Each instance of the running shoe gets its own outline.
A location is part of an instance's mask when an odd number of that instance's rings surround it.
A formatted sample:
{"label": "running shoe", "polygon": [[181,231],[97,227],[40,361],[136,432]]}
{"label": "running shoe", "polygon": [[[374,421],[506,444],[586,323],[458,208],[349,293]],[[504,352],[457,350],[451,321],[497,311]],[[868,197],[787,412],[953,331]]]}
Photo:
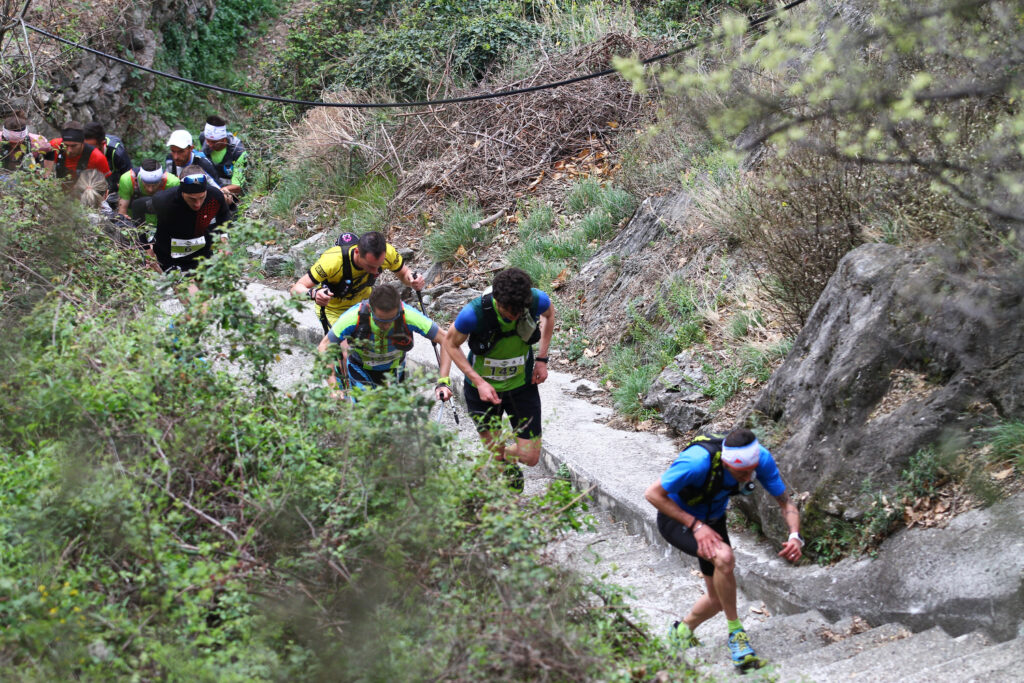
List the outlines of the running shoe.
{"label": "running shoe", "polygon": [[701,643],[691,631],[688,636],[683,636],[678,629],[682,622],[676,620],[670,628],[667,636],[669,643],[683,650],[695,647],[699,647]]}
{"label": "running shoe", "polygon": [[728,645],[733,663],[738,668],[745,669],[759,667],[761,662],[750,645],[749,637],[743,628],[730,633],[728,639]]}

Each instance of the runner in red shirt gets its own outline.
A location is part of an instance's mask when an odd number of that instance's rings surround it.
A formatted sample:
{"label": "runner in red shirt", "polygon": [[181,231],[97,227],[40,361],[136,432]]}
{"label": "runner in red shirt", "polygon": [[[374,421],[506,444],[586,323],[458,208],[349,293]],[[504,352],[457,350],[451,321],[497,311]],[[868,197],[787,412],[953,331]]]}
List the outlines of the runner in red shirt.
{"label": "runner in red shirt", "polygon": [[55,161],[55,167],[56,177],[72,184],[83,170],[89,168],[97,170],[105,177],[109,177],[111,173],[108,163],[103,153],[99,149],[84,143],[84,132],[82,124],[75,121],[69,121],[62,130],[62,137],[51,140],[50,144],[53,150],[47,155],[46,159]]}

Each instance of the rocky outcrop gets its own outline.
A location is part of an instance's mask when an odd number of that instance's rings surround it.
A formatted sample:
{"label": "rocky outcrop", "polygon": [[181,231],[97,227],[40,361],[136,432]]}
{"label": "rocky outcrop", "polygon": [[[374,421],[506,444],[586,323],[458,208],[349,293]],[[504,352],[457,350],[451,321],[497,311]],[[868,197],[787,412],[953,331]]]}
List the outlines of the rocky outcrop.
{"label": "rocky outcrop", "polygon": [[[1024,282],[1019,265],[1009,264],[1000,272],[962,272],[938,251],[908,251],[889,245],[869,244],[852,251],[843,260],[812,311],[791,352],[752,405],[763,425],[776,436],[770,440],[784,476],[794,490],[810,492],[807,512],[855,516],[864,496],[898,482],[913,453],[996,418],[1020,418],[1024,413]],[[757,512],[769,535],[782,534],[772,500],[761,501]]]}
{"label": "rocky outcrop", "polygon": [[855,612],[873,624],[897,621],[916,631],[939,625],[955,636],[979,629],[1002,641],[1024,634],[1020,620],[1024,610],[1024,493],[983,510],[974,510],[953,519],[946,529],[906,529],[882,544],[877,559],[849,558],[831,567],[791,567],[777,557],[738,551],[737,573],[744,590],[763,599],[773,611],[790,612],[815,609],[835,619]]}
{"label": "rocky outcrop", "polygon": [[690,199],[685,192],[670,196],[646,199],[624,229],[612,240],[603,246],[581,269],[580,273],[572,280],[569,290],[579,296],[584,325],[588,336],[613,342],[618,341],[626,330],[630,305],[634,303],[641,312],[667,273],[662,257],[665,247],[664,241],[659,242],[671,225],[680,225],[689,211]]}
{"label": "rocky outcrop", "polygon": [[686,433],[707,423],[709,415],[706,409],[708,402],[701,387],[707,383],[707,378],[701,365],[690,352],[684,351],[675,357],[652,384],[643,403],[644,408],[655,408],[659,410],[665,423],[680,433]]}
{"label": "rocky outcrop", "polygon": [[[55,56],[63,52],[63,58],[40,59],[39,81],[32,94],[34,107],[23,99],[10,103],[15,107],[46,112],[46,120],[33,119],[33,128],[44,134],[57,135],[63,122],[73,119],[84,123],[96,120],[102,122],[109,131],[127,139],[162,140],[178,122],[164,122],[157,114],[139,113],[137,95],[152,89],[155,76],[85,51],[68,49],[41,35],[31,34],[30,39],[37,54]],[[84,42],[88,46],[152,68],[161,43],[161,29],[172,23],[182,23],[187,27],[197,22],[209,21],[215,9],[215,0],[193,0],[183,3],[172,0],[154,0],[146,3],[130,3],[126,6],[98,3],[88,9],[89,14],[76,18],[76,33],[87,36]],[[66,35],[67,11],[51,18],[41,7],[29,13],[27,20],[59,35]]]}

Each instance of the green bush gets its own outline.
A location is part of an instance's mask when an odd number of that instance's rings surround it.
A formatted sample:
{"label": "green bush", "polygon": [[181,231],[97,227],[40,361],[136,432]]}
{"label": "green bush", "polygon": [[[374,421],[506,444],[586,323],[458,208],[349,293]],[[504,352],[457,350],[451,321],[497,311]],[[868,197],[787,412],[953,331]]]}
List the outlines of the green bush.
{"label": "green bush", "polygon": [[[634,630],[620,590],[570,574],[545,560],[546,546],[559,534],[586,524],[578,494],[563,480],[531,499],[510,494],[491,455],[463,450],[429,418],[430,406],[415,386],[368,392],[354,405],[333,400],[319,382],[280,393],[269,381],[271,364],[286,351],[277,331],[302,304],[295,300],[255,312],[239,286],[250,266],[243,249],[218,252],[199,269],[199,292],[183,301],[186,308],[172,319],[151,303],[160,298],[141,267],[132,271],[112,240],[90,232],[77,208],[36,192],[54,185],[27,183],[14,189],[21,201],[3,199],[0,230],[14,258],[31,258],[38,273],[60,275],[24,309],[5,304],[0,352],[0,545],[0,658],[9,679],[41,680],[142,678],[168,680],[402,680],[413,677],[459,680],[536,680],[557,670],[559,680],[631,681],[656,668],[682,678],[685,666],[667,661],[658,641]],[[267,227],[244,221],[231,225],[232,241],[242,245],[267,238]],[[5,294],[30,292],[35,275],[26,268],[4,273]],[[68,236],[83,237],[71,249],[46,250]],[[66,210],[70,221],[41,210],[47,201]]]}
{"label": "green bush", "polygon": [[438,75],[442,73],[459,83],[472,83],[481,77],[492,63],[503,58],[514,48],[529,44],[540,35],[540,29],[527,15],[529,3],[515,0],[474,0],[470,2],[435,0],[418,3],[377,2],[365,0],[320,0],[307,10],[289,36],[287,49],[277,71],[276,85],[292,95],[314,99],[326,85],[339,85],[361,89],[383,90],[399,97],[422,98],[438,83]]}

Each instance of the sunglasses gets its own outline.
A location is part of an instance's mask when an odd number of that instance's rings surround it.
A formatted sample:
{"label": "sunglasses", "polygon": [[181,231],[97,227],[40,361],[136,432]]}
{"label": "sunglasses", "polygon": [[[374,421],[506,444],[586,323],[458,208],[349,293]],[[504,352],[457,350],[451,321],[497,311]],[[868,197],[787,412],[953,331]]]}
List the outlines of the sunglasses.
{"label": "sunglasses", "polygon": [[194,174],[192,175],[185,176],[180,179],[181,183],[185,185],[205,185],[206,181],[206,176],[203,174]]}
{"label": "sunglasses", "polygon": [[371,311],[372,316],[374,321],[379,325],[387,324],[396,321],[401,314],[399,310],[394,316],[387,318],[383,318],[379,317]]}

